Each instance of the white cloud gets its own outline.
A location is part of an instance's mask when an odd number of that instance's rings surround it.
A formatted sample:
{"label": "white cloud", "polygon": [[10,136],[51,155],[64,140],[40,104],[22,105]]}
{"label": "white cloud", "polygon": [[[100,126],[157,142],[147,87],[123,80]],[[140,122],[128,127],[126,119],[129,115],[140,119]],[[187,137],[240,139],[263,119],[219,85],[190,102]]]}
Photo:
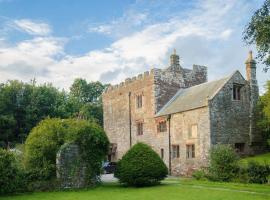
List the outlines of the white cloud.
{"label": "white cloud", "polygon": [[14,20],[12,24],[13,27],[18,29],[19,30],[23,31],[31,35],[41,35],[39,36],[45,35],[49,35],[51,32],[51,28],[47,23],[41,22],[35,22],[31,20],[27,19],[21,19],[19,20]]}
{"label": "white cloud", "polygon": [[[197,3],[189,12],[185,13],[185,17],[176,15],[162,22],[145,23],[147,14],[143,13],[140,16],[137,11],[128,11],[129,20],[119,19],[95,28],[92,27],[92,31],[108,34],[114,34],[117,39],[111,45],[104,49],[90,51],[84,55],[79,56],[67,55],[64,50],[66,41],[62,39],[50,37],[38,37],[31,40],[21,42],[14,46],[2,47],[0,42],[0,76],[2,80],[15,78],[27,80],[31,78],[35,77],[40,81],[47,81],[52,82],[59,87],[63,87],[68,88],[74,79],[81,76],[89,81],[100,80],[107,82],[116,83],[124,80],[124,78],[132,76],[154,67],[165,67],[168,62],[169,55],[172,49],[176,48],[181,58],[181,62],[184,67],[189,67],[193,64],[202,64],[208,66],[209,76],[209,80],[223,76],[239,68],[244,73],[244,61],[248,52],[248,48],[243,45],[241,37],[242,30],[248,17],[255,9],[256,2],[247,3],[246,1],[233,0],[221,1],[204,0]],[[258,70],[259,82],[262,86],[267,76]],[[133,29],[130,32],[131,27],[138,27],[143,23],[144,25],[137,30]],[[129,22],[133,22],[132,26],[123,27]],[[16,65],[20,72],[14,73],[15,67]],[[130,13],[134,13],[134,19]]]}
{"label": "white cloud", "polygon": [[88,32],[92,33],[92,32],[106,35],[119,38],[136,31],[139,28],[147,21],[148,13],[144,12],[144,13],[133,11],[135,10],[128,10],[121,18],[114,20],[106,24],[101,24],[95,25],[97,24],[91,24],[88,29]]}

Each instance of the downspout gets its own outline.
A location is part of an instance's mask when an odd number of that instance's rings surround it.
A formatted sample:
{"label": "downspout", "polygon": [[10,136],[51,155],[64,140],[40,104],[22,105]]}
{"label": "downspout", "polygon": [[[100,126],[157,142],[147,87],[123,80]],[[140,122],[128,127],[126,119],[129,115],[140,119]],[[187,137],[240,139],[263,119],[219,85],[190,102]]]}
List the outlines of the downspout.
{"label": "downspout", "polygon": [[131,121],[131,92],[129,92],[129,133],[130,145],[130,149],[132,145],[132,129],[131,124],[132,126]]}
{"label": "downspout", "polygon": [[169,175],[171,175],[171,130],[170,132],[171,126],[171,114],[169,114],[167,119],[168,121],[168,134],[169,148]]}

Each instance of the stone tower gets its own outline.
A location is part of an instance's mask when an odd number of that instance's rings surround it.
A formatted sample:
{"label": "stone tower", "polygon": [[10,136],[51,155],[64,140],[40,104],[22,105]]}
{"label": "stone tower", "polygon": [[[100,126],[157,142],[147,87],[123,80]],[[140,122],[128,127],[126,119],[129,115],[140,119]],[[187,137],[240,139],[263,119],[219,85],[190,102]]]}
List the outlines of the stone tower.
{"label": "stone tower", "polygon": [[252,51],[250,51],[247,59],[245,63],[246,65],[246,77],[248,82],[250,93],[250,134],[250,144],[252,144],[254,142],[256,133],[255,132],[255,115],[254,117],[255,110],[259,96],[259,92],[258,87],[256,76],[256,62],[253,58]]}

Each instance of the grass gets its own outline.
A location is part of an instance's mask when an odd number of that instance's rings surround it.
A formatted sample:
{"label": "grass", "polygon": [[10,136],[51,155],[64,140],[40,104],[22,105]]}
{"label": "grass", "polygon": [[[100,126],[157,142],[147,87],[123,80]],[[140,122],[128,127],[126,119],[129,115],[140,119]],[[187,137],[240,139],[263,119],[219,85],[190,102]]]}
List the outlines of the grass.
{"label": "grass", "polygon": [[249,161],[253,161],[263,164],[268,163],[266,164],[270,164],[270,153],[265,153],[267,154],[263,154],[251,157],[248,157],[240,160],[240,164],[244,166],[246,166]]}
{"label": "grass", "polygon": [[151,199],[166,200],[233,200],[237,199],[250,200],[270,200],[270,186],[268,185],[245,184],[227,183],[217,183],[205,181],[199,181],[184,179],[172,179],[161,182],[163,183],[159,186],[144,188],[134,188],[124,187],[116,183],[108,183],[92,189],[85,190],[50,192],[39,192],[10,196],[0,197],[0,200],[138,200],[136,199],[145,200]]}

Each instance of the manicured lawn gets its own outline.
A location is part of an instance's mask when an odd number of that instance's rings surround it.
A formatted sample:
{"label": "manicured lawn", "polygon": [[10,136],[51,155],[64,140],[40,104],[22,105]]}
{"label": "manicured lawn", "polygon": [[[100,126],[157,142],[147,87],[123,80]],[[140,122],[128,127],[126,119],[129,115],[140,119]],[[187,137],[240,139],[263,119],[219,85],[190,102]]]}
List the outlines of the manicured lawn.
{"label": "manicured lawn", "polygon": [[72,200],[136,200],[149,200],[153,199],[162,200],[238,200],[263,200],[270,199],[270,185],[265,185],[225,183],[217,183],[202,181],[171,179],[163,182],[160,186],[144,188],[129,188],[120,186],[118,183],[108,183],[93,189],[73,191],[57,192],[39,192],[12,196],[0,197],[0,200]]}
{"label": "manicured lawn", "polygon": [[266,163],[270,164],[270,153],[265,153],[267,154],[263,154],[251,157],[248,157],[240,160],[240,163],[245,166],[246,164],[247,166],[248,161],[253,161],[258,162],[262,164]]}

